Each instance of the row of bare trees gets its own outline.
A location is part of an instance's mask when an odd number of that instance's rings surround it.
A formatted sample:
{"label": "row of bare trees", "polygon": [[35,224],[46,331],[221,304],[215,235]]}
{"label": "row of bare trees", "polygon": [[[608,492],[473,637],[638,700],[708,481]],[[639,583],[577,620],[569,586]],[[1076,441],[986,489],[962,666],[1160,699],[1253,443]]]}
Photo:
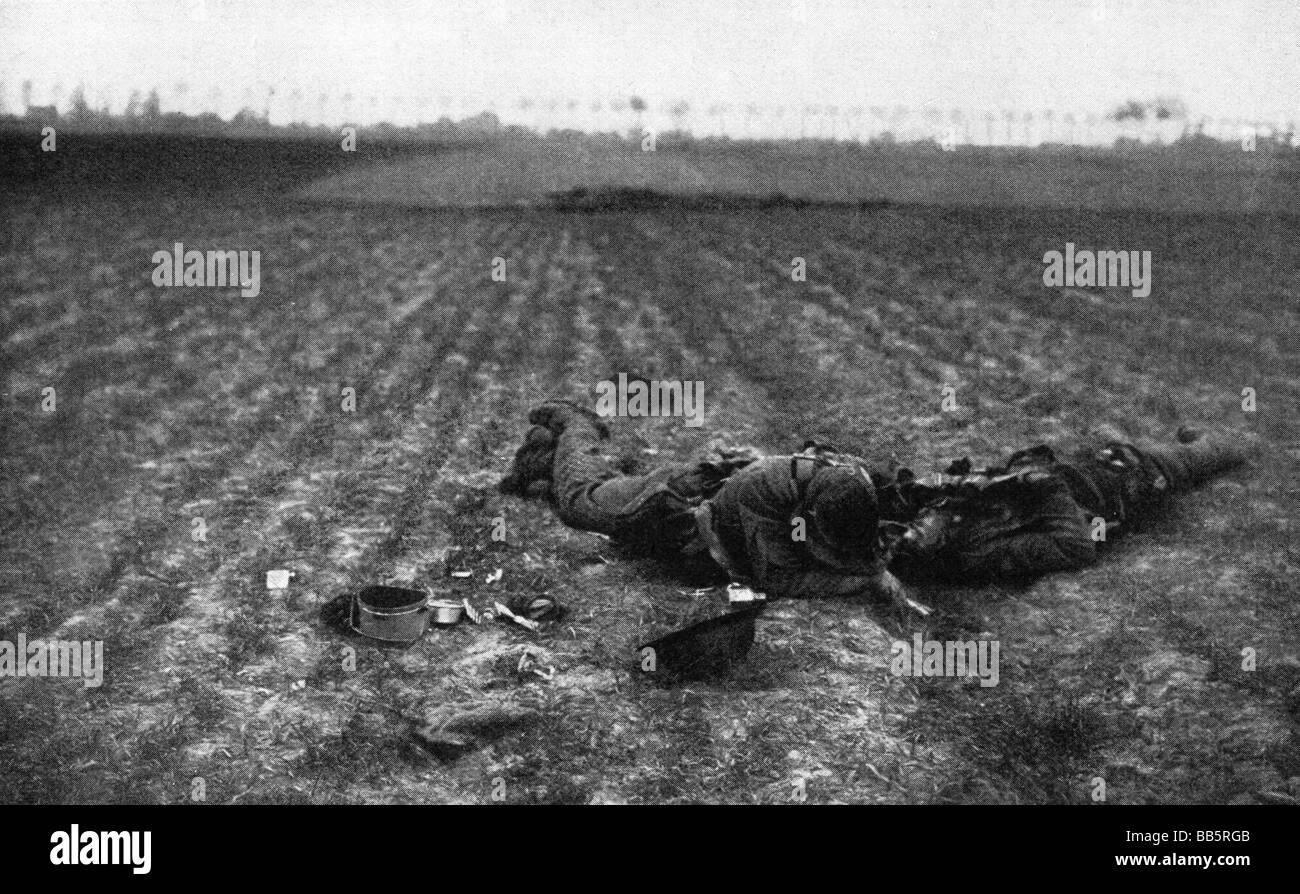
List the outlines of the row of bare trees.
{"label": "row of bare trees", "polygon": [[569,97],[521,97],[503,102],[480,102],[449,94],[384,97],[373,93],[312,91],[299,87],[246,88],[240,93],[213,88],[202,95],[184,82],[175,84],[164,95],[157,89],[131,91],[123,104],[102,90],[91,96],[81,84],[67,91],[58,83],[38,94],[47,102],[37,104],[34,84],[29,80],[20,84],[18,109],[0,83],[0,113],[85,121],[116,119],[145,123],[191,119],[251,126],[360,123],[402,128],[436,121],[453,122],[475,119],[488,129],[496,124],[543,132],[554,130],[622,133],[646,128],[705,136],[810,138],[855,141],[950,141],[962,144],[1015,145],[1049,143],[1105,145],[1122,138],[1167,140],[1194,133],[1232,140],[1246,130],[1294,144],[1295,124],[1218,119],[1193,119],[1179,99],[1130,100],[1106,114],[1007,109],[973,111],[932,107],[917,110],[904,105],[809,103],[771,106],[748,103],[670,101],[654,106],[639,96],[581,100]]}

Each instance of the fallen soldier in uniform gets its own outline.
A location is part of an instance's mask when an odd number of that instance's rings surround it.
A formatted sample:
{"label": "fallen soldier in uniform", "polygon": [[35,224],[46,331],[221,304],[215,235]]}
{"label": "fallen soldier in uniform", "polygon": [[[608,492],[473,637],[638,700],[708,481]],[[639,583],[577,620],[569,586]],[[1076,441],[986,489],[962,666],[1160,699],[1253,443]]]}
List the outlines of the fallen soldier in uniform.
{"label": "fallen soldier in uniform", "polygon": [[747,581],[773,597],[890,594],[900,586],[886,570],[887,554],[880,548],[875,489],[866,464],[857,458],[834,455],[724,458],[717,462],[668,464],[640,477],[618,475],[601,454],[601,443],[609,437],[605,423],[592,412],[566,402],[549,402],[531,412],[529,419],[535,426],[516,455],[514,471],[500,484],[503,492],[521,494],[538,491],[537,483],[547,481],[556,514],[571,527],[603,534],[629,550],[679,561],[710,560],[737,581]]}
{"label": "fallen soldier in uniform", "polygon": [[626,548],[680,562],[706,556],[733,579],[778,598],[857,596],[881,598],[922,611],[889,570],[965,581],[1026,577],[1087,566],[1097,558],[1094,531],[1135,530],[1160,513],[1169,497],[1244,461],[1245,451],[1222,442],[1182,433],[1182,444],[1140,449],[1118,441],[1060,459],[1045,445],[1014,454],[1004,466],[975,472],[967,459],[952,464],[945,474],[918,479],[908,468],[879,468],[860,458],[809,444],[801,454],[666,465],[641,476],[618,475],[600,453],[609,432],[603,420],[576,404],[552,400],[530,412],[531,430],[500,490],[520,495],[548,493],[561,520],[571,527],[604,534]]}
{"label": "fallen soldier in uniform", "polygon": [[1141,530],[1166,512],[1172,497],[1246,461],[1245,445],[1181,429],[1178,444],[1138,447],[1115,440],[1099,448],[1079,448],[1062,460],[1046,444],[1014,453],[1002,467],[975,471],[967,458],[951,464],[944,474],[917,479],[903,469],[895,485],[910,510],[894,553],[893,567],[903,573],[970,582],[1029,578],[1055,571],[1080,569],[1096,561],[1098,547],[1115,534]]}

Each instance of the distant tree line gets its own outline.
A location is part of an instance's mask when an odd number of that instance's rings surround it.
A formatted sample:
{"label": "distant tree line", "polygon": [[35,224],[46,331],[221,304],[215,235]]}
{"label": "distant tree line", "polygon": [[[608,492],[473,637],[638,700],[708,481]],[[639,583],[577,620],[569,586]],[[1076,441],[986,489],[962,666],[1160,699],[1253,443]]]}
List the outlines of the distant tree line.
{"label": "distant tree line", "polygon": [[[788,139],[944,149],[959,145],[1001,146],[1080,145],[1131,147],[1142,145],[1141,133],[1156,133],[1155,140],[1204,146],[1211,142],[1238,143],[1243,131],[1256,132],[1250,124],[1219,121],[1207,133],[1207,122],[1191,120],[1184,102],[1174,96],[1127,101],[1103,116],[1008,110],[969,114],[953,109],[807,104],[782,107],[712,103],[696,108],[682,99],[654,108],[640,95],[588,104],[575,100],[521,98],[509,104],[515,123],[504,123],[494,108],[452,118],[453,97],[440,97],[444,113],[433,122],[398,125],[387,121],[357,126],[357,131],[385,141],[454,141],[545,136],[642,142],[648,127],[654,127],[657,145],[672,149],[707,140],[752,139]],[[6,110],[4,85],[0,83],[0,119],[64,123],[88,129],[228,135],[280,135],[335,139],[346,124],[271,123],[271,108],[277,97],[276,87],[266,88],[260,102],[247,90],[239,110],[227,119],[208,109],[193,115],[166,110],[158,89],[132,91],[121,113],[113,114],[101,96],[97,109],[80,84],[65,98],[58,84],[51,92],[58,105],[34,105],[32,81],[21,82],[21,112]],[[1295,125],[1260,127],[1254,149],[1282,150],[1297,147]],[[362,99],[350,92],[334,98],[323,92],[317,98],[321,119],[332,100],[344,118],[351,117]],[[278,96],[292,115],[302,116],[308,98],[300,88]],[[188,85],[176,84],[170,106],[185,105],[191,94]],[[434,104],[429,96],[413,98],[422,111]],[[215,89],[208,96],[209,107],[220,105],[221,92]],[[378,109],[377,97],[369,96],[371,111]]]}

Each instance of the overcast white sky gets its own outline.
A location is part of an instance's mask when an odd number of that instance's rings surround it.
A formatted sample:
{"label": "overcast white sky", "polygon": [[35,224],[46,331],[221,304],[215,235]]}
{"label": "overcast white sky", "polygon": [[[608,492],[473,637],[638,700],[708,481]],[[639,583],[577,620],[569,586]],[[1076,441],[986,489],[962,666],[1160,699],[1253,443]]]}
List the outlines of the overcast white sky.
{"label": "overcast white sky", "polygon": [[684,99],[698,107],[712,103],[787,105],[818,103],[981,109],[1051,109],[1061,112],[1102,112],[1129,97],[1180,96],[1195,116],[1300,119],[1300,3],[1295,0],[946,0],[622,0],[281,0],[0,0],[0,75],[11,107],[23,80],[32,79],[39,90],[81,83],[119,109],[130,89],[158,86],[166,102],[180,83],[187,84],[190,110],[221,100],[227,112],[274,85],[285,94],[301,89],[303,116],[320,117],[320,93],[383,97],[393,120],[415,114],[415,97],[424,97],[438,113],[436,97],[454,97],[469,112],[491,100],[506,106],[525,96],[607,100],[638,93],[653,105]]}

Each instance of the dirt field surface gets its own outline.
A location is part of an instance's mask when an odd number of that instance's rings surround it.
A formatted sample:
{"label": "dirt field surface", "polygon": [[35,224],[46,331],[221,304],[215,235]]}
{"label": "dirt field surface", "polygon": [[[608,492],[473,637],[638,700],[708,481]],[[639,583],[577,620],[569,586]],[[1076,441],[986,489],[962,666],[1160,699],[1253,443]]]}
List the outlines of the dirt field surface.
{"label": "dirt field surface", "polygon": [[[1300,228],[1294,218],[913,208],[776,210],[741,214],[494,212],[315,206],[265,195],[141,198],[85,190],[58,198],[19,194],[3,206],[3,420],[0,636],[104,641],[104,685],[66,679],[0,678],[0,802],[491,802],[1092,802],[1101,778],[1108,802],[1295,802],[1300,796],[1300,655],[1297,575]],[[1182,420],[1252,435],[1260,449],[1252,464],[1185,497],[1162,525],[1111,544],[1098,567],[1017,587],[912,588],[938,611],[925,624],[860,601],[774,602],[746,662],[726,680],[664,687],[640,675],[634,646],[688,607],[694,584],[560,524],[543,504],[497,494],[531,405],[552,393],[592,400],[596,382],[618,376],[704,381],[705,425],[688,429],[680,419],[617,419],[611,450],[627,470],[743,444],[778,453],[813,437],[929,471],[961,455],[988,462],[1017,447],[1119,434],[1167,441]],[[332,598],[378,581],[429,587],[485,609],[516,596],[548,593],[569,611],[533,632],[501,620],[432,631],[411,648],[384,648],[328,627],[318,613]],[[891,676],[890,644],[922,632],[925,639],[999,639],[1000,685]],[[188,247],[261,250],[262,292],[151,286],[151,253],[179,241]],[[1042,255],[1065,244],[1153,252],[1153,290],[1044,288]],[[464,709],[501,717],[450,755],[427,748],[413,732],[430,716]],[[287,590],[266,589],[271,569],[295,572]],[[791,280],[793,258],[806,259],[807,282]],[[958,410],[941,411],[944,386],[953,387]],[[356,412],[342,410],[342,388],[355,388]],[[56,410],[42,411],[43,388],[56,388]],[[1244,387],[1257,393],[1255,412],[1242,412]],[[505,259],[505,282],[492,280],[493,258]]]}

